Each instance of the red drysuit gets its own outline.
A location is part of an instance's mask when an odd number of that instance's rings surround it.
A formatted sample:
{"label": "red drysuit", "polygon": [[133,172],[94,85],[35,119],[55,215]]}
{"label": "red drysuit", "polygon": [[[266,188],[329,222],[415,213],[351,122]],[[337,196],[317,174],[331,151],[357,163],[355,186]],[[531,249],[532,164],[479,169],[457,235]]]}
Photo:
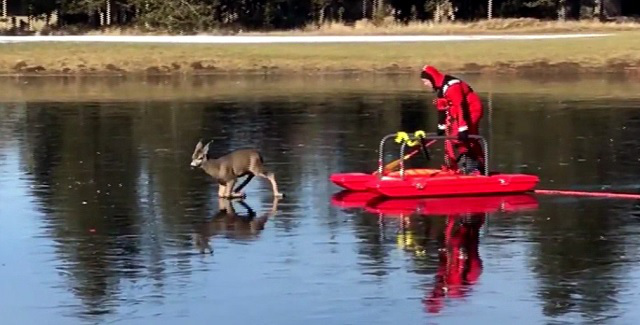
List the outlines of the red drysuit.
{"label": "red drysuit", "polygon": [[454,146],[459,153],[477,161],[479,170],[483,172],[484,160],[483,151],[479,141],[475,139],[468,139],[468,135],[478,135],[480,121],[483,115],[483,107],[480,98],[467,83],[455,77],[443,74],[433,67],[428,65],[423,68],[420,78],[429,80],[436,94],[434,102],[438,111],[438,135],[457,136],[458,140],[445,141],[446,147],[445,156],[448,161],[448,169],[458,170]]}

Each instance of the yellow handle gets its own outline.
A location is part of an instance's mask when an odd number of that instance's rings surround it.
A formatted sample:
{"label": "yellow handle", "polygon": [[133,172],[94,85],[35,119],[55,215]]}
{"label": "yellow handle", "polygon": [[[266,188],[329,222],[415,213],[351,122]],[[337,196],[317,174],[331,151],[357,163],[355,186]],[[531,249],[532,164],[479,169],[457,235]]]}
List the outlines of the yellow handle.
{"label": "yellow handle", "polygon": [[[416,146],[420,142],[416,140],[411,140],[409,136],[406,132],[402,131],[398,131],[395,140],[395,142],[401,144],[402,142],[406,142],[407,146],[411,147]],[[419,130],[414,132],[414,136],[415,138],[422,137],[426,137],[426,133],[422,130]]]}

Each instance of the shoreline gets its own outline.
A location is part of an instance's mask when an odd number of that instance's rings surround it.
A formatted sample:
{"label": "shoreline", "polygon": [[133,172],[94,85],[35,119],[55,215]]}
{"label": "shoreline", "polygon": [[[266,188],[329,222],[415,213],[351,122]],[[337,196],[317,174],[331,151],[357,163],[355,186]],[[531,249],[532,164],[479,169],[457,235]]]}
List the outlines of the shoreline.
{"label": "shoreline", "polygon": [[[348,75],[298,75],[292,76],[279,75],[259,76],[252,75],[196,76],[67,76],[57,77],[27,76],[15,78],[0,78],[0,103],[41,102],[75,102],[79,101],[96,102],[131,101],[172,101],[176,100],[199,101],[223,100],[227,98],[286,98],[298,96],[304,96],[311,100],[327,101],[333,98],[355,94],[404,94],[408,96],[430,96],[429,91],[425,90],[417,74],[389,75],[356,74]],[[458,76],[465,79],[486,99],[490,94],[503,95],[557,97],[560,101],[570,97],[575,100],[601,98],[638,98],[640,91],[640,83],[630,81],[627,77],[616,74],[571,76],[567,75],[527,76],[504,76],[496,77],[479,74],[463,74]]]}
{"label": "shoreline", "polygon": [[601,37],[613,36],[613,33],[556,33],[516,34],[507,33],[503,34],[479,34],[457,35],[263,35],[255,36],[251,35],[229,36],[205,35],[186,36],[166,35],[90,35],[38,36],[0,36],[0,44],[30,43],[37,42],[68,42],[107,43],[143,43],[148,44],[152,43],[167,44],[296,44],[309,43],[313,44],[328,43],[352,43],[427,42],[479,41],[488,40],[531,40],[554,39],[567,39]]}
{"label": "shoreline", "polygon": [[[135,70],[124,70],[116,67],[112,64],[107,64],[101,68],[79,69],[80,70],[50,68],[36,63],[30,64],[20,61],[13,67],[0,67],[0,78],[41,77],[152,77],[196,77],[203,76],[207,77],[224,76],[285,76],[296,75],[319,76],[380,75],[388,76],[393,75],[412,75],[420,71],[422,65],[408,66],[401,66],[394,64],[384,67],[357,68],[337,67],[314,67],[292,68],[273,66],[266,66],[250,68],[194,67],[200,65],[200,61],[190,62],[191,69],[181,69],[166,65],[151,65],[139,67]],[[469,62],[458,65],[436,64],[439,69],[449,74],[473,74],[491,76],[545,76],[561,74],[579,76],[622,74],[631,77],[640,77],[640,61],[633,59],[628,60],[616,59],[598,64],[592,64],[584,65],[576,61],[551,62],[544,60],[525,61],[516,63],[499,61],[492,64],[481,64]]]}
{"label": "shoreline", "polygon": [[[636,76],[640,70],[640,31],[590,34],[484,35],[467,35],[377,36],[372,40],[371,36],[277,36],[71,36],[50,36],[13,38],[30,40],[23,42],[9,42],[0,44],[0,77],[37,76],[111,76],[134,75],[140,76],[199,75],[280,75],[303,74],[307,75],[390,74],[413,74],[428,62],[449,73],[498,75],[623,73]],[[291,37],[304,43],[289,43]],[[12,39],[1,36],[0,40]],[[126,43],[134,40],[143,42]]]}
{"label": "shoreline", "polygon": [[[390,76],[404,76],[418,74],[421,67],[398,69],[390,68],[386,70],[350,69],[320,70],[305,71],[280,69],[276,68],[261,70],[229,70],[210,72],[202,72],[198,71],[186,72],[155,71],[155,67],[149,67],[150,73],[145,71],[120,73],[108,70],[87,72],[83,71],[78,72],[46,71],[0,72],[0,78],[18,78],[35,77],[39,78],[82,77],[110,78],[115,77],[213,77],[238,76],[289,76],[302,74],[308,76],[360,76],[367,75]],[[452,68],[440,69],[446,70],[447,74],[474,74],[486,76],[517,76],[524,77],[547,76],[558,74],[573,76],[587,76],[616,75],[623,74],[628,77],[640,79],[640,66],[636,66],[631,62],[622,62],[608,66],[596,66],[582,67],[571,62],[552,64],[545,62],[535,62],[521,66],[505,66],[499,63],[494,66],[483,66],[479,69]],[[476,65],[472,63],[468,65]]]}

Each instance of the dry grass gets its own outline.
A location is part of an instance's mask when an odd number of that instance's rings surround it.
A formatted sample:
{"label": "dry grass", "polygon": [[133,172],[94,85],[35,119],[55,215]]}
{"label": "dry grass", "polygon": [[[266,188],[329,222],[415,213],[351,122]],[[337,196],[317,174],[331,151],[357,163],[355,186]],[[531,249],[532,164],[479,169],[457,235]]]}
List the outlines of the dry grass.
{"label": "dry grass", "polygon": [[[566,21],[546,21],[528,18],[501,19],[483,20],[469,23],[463,22],[413,22],[406,24],[398,23],[388,18],[377,24],[370,20],[361,20],[352,25],[346,25],[342,23],[327,23],[320,26],[311,25],[301,29],[282,31],[236,31],[224,30],[204,31],[196,34],[207,35],[234,34],[239,35],[393,35],[438,34],[491,34],[508,33],[512,34],[535,33],[602,32],[640,31],[640,23],[630,22],[601,22],[594,20]],[[116,27],[90,31],[85,34],[94,35],[154,35],[167,34],[163,31],[145,31],[132,27],[120,28]]]}
{"label": "dry grass", "polygon": [[397,34],[487,34],[508,33],[512,34],[533,33],[595,32],[636,31],[640,30],[640,23],[617,23],[611,22],[605,23],[587,20],[566,22],[552,21],[543,21],[534,19],[521,18],[517,19],[504,19],[484,20],[470,23],[450,22],[436,23],[432,22],[401,24],[388,20],[376,25],[371,21],[366,20],[358,21],[352,26],[346,26],[342,24],[328,24],[317,27],[308,27],[299,31],[273,32],[270,34],[295,35],[307,34],[328,35],[374,35]]}
{"label": "dry grass", "polygon": [[541,72],[554,73],[561,71],[570,73],[588,71],[636,71],[640,64],[640,32],[620,32],[613,36],[593,38],[521,41],[490,41],[418,43],[290,44],[251,45],[247,44],[119,44],[61,43],[5,44],[0,47],[0,74],[92,74],[101,73],[118,74],[133,73],[156,74],[204,74],[238,72],[277,73],[303,72],[308,73],[357,71],[393,73],[415,73],[422,65],[429,63],[451,72]]}

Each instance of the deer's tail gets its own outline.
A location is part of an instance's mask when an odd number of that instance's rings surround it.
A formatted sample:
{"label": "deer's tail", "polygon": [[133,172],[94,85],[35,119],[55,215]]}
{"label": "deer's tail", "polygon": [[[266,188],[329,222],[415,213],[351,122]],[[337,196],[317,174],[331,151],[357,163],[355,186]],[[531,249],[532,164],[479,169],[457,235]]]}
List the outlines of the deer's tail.
{"label": "deer's tail", "polygon": [[265,166],[263,157],[261,153],[258,154],[258,155],[261,166],[262,172],[265,176],[269,177],[273,177],[274,176],[274,172],[273,171],[270,167],[266,166]]}
{"label": "deer's tail", "polygon": [[260,173],[265,174],[263,175],[268,175],[269,171],[269,170],[264,164],[264,158],[262,154],[258,152],[257,154],[257,158],[259,163],[259,167]]}

